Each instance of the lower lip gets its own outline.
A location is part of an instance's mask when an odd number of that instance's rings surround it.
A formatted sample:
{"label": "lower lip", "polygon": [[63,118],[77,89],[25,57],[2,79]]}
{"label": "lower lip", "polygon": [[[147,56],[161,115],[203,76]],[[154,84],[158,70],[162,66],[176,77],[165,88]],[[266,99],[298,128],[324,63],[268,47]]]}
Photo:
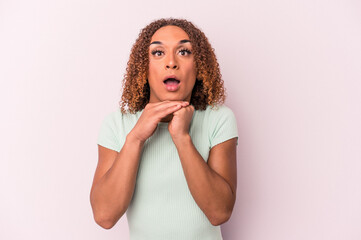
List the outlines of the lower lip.
{"label": "lower lip", "polygon": [[165,87],[167,91],[172,91],[170,92],[177,91],[179,89],[180,83],[176,84],[164,84]]}

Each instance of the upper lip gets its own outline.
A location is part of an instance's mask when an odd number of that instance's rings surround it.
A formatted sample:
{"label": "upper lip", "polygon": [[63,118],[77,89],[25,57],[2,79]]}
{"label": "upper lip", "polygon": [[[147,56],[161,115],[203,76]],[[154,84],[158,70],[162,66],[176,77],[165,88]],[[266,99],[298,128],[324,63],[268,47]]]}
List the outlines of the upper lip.
{"label": "upper lip", "polygon": [[166,76],[163,80],[163,82],[168,79],[171,78],[175,79],[179,81],[181,81],[174,75],[170,75]]}

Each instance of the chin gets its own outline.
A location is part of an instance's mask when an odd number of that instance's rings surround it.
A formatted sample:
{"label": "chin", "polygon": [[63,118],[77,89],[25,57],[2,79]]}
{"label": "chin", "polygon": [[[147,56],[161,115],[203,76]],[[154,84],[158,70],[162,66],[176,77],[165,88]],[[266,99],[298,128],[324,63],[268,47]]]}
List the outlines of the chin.
{"label": "chin", "polygon": [[186,99],[188,98],[184,97],[174,94],[167,94],[166,97],[165,95],[163,99],[162,97],[162,101],[167,101],[165,100],[174,101],[186,101]]}
{"label": "chin", "polygon": [[165,92],[154,95],[154,99],[153,101],[186,101],[191,102],[187,100],[191,98],[190,96],[185,96],[185,94],[181,94],[180,92],[176,93],[177,92]]}

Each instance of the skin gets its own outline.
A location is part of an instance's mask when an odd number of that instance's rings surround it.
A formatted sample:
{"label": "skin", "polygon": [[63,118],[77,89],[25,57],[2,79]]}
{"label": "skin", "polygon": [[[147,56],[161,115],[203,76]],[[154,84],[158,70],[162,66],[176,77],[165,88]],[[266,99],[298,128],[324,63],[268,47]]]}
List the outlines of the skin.
{"label": "skin", "polygon": [[[150,96],[149,103],[159,102],[167,100],[173,100],[190,101],[191,97],[191,93],[195,83],[196,77],[196,71],[194,61],[194,55],[186,51],[187,50],[192,52],[192,46],[190,42],[180,43],[180,40],[189,40],[188,35],[181,28],[174,26],[168,26],[160,28],[152,37],[149,52],[149,62],[148,79],[150,87]],[[170,75],[175,75],[180,81],[180,88],[174,92],[167,91],[163,82],[164,78]]]}
{"label": "skin", "polygon": [[[149,59],[148,80],[150,87],[150,96],[149,103],[154,103],[168,100],[171,101],[181,101],[190,102],[192,90],[196,80],[196,70],[194,60],[194,56],[192,53],[192,46],[190,42],[181,43],[182,40],[190,40],[188,34],[184,32],[181,28],[174,26],[165,26],[156,31],[152,37],[149,49]],[[175,75],[180,82],[178,91],[168,91],[164,86],[163,80],[170,75]],[[167,123],[172,118],[172,114],[161,120]]]}
{"label": "skin", "polygon": [[[149,66],[148,79],[150,87],[150,100],[134,127],[127,136],[124,146],[119,153],[98,145],[99,157],[98,165],[94,176],[90,199],[95,220],[102,227],[108,229],[113,227],[129,206],[134,190],[141,152],[145,142],[155,131],[159,122],[168,121],[168,130],[177,149],[188,186],[193,197],[197,204],[207,217],[212,225],[219,225],[227,221],[230,217],[235,203],[237,182],[236,165],[236,137],[215,146],[210,150],[208,162],[205,162],[196,149],[189,134],[189,128],[195,108],[189,105],[191,94],[195,81],[196,71],[192,54],[186,54],[180,50],[186,47],[191,50],[191,43],[178,44],[180,41],[189,39],[188,35],[180,28],[175,26],[167,26],[159,29],[152,37],[151,42],[157,41],[163,44],[151,44],[149,48]],[[166,90],[163,83],[164,77],[171,74],[175,74],[181,82],[178,90],[173,92]],[[160,49],[163,53],[152,54],[152,50]]]}

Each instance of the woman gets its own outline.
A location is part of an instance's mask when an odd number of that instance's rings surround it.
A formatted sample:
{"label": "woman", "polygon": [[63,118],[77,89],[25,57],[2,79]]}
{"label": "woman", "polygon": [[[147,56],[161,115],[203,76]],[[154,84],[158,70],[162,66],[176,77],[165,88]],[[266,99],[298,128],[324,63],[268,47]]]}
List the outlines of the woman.
{"label": "woman", "polygon": [[104,119],[99,134],[98,143],[99,159],[93,182],[90,198],[95,221],[104,228],[111,229],[126,211],[129,227],[131,240],[165,240],[222,239],[220,225],[230,218],[236,198],[236,148],[238,136],[236,122],[233,112],[222,104],[225,98],[223,84],[216,57],[204,33],[188,21],[181,19],[161,19],[151,23],[142,30],[133,46],[123,84],[123,93],[120,109],[110,114]]}

